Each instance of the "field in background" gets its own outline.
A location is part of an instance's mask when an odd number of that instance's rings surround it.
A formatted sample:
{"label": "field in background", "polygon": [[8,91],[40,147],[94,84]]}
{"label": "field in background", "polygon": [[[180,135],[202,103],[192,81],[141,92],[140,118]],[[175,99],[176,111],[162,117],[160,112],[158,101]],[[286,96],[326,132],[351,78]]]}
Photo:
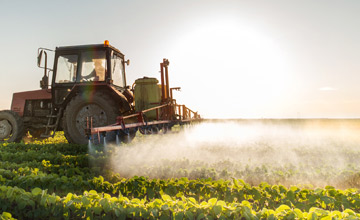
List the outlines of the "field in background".
{"label": "field in background", "polygon": [[181,128],[175,128],[173,134],[146,136],[139,135],[131,144],[98,146],[84,146],[67,144],[61,133],[54,139],[23,144],[0,144],[0,213],[3,218],[36,219],[48,219],[52,217],[58,219],[78,219],[82,218],[97,219],[159,219],[216,219],[297,218],[314,219],[323,217],[330,218],[360,218],[360,196],[358,190],[360,183],[360,167],[358,160],[360,153],[360,120],[231,120],[223,121],[215,120]]}

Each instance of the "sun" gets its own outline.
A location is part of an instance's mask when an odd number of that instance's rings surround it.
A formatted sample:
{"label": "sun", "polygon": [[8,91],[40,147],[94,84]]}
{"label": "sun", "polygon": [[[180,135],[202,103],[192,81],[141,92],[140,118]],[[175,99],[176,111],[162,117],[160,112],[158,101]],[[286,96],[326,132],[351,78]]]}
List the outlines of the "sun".
{"label": "sun", "polygon": [[217,118],[246,117],[259,117],[276,112],[276,106],[280,105],[289,81],[287,56],[284,51],[277,42],[255,28],[230,21],[223,21],[210,23],[201,27],[188,32],[178,37],[174,47],[172,56],[176,61],[174,69],[177,73],[172,76],[173,80],[190,92],[179,95],[185,103],[190,103],[205,111],[208,116]]}

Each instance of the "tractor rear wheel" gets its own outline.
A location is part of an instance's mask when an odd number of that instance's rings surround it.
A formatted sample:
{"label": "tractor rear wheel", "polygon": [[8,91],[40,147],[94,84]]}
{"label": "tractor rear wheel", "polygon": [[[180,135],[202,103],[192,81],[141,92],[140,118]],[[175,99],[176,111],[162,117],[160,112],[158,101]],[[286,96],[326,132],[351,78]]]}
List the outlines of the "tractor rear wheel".
{"label": "tractor rear wheel", "polygon": [[24,134],[24,126],[22,118],[15,112],[14,112],[10,110],[2,110],[4,111],[0,111],[0,142],[19,142],[21,141]]}
{"label": "tractor rear wheel", "polygon": [[[65,110],[63,118],[63,127],[65,136],[69,143],[84,144],[88,143],[86,136],[85,131],[87,124],[87,117],[92,117],[93,123],[93,127],[105,126],[116,123],[116,119],[120,114],[120,110],[119,105],[115,103],[111,97],[103,93],[99,92],[91,96],[88,94],[81,94],[74,97],[68,104]],[[108,142],[115,141],[116,137],[114,132],[108,132],[106,138]],[[98,138],[94,138],[95,144],[97,139]]]}

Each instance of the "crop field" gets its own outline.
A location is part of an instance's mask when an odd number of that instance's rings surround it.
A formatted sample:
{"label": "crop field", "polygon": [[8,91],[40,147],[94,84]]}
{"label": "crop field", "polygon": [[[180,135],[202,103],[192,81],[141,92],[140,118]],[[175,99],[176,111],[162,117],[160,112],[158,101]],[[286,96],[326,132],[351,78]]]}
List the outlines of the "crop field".
{"label": "crop field", "polygon": [[226,121],[207,121],[194,125],[174,128],[170,134],[148,135],[138,134],[132,143],[119,145],[109,144],[102,146],[68,144],[60,132],[53,138],[42,141],[29,139],[23,143],[0,143],[0,219],[177,219],[360,219],[360,120],[228,120]]}

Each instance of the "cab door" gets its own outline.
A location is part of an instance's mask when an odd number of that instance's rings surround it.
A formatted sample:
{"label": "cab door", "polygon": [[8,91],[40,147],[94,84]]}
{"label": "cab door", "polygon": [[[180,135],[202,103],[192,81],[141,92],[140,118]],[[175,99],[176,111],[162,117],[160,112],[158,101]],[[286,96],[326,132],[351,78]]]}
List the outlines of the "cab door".
{"label": "cab door", "polygon": [[74,53],[69,53],[57,54],[55,59],[54,70],[54,76],[52,82],[52,88],[55,106],[58,106],[62,104],[66,97],[70,92],[72,88],[75,84],[77,80],[79,71],[79,64],[78,66],[80,55],[76,52],[72,52]]}

